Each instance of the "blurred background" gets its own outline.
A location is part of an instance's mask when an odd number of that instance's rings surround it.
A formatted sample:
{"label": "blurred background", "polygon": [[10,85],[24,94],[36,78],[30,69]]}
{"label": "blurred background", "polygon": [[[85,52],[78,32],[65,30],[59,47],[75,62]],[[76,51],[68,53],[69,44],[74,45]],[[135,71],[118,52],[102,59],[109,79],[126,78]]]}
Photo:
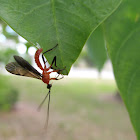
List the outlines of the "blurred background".
{"label": "blurred background", "polygon": [[12,55],[19,55],[31,63],[35,68],[39,70],[34,61],[34,56],[36,48],[29,43],[12,30],[10,27],[0,20],[0,140],[37,140],[41,139],[46,140],[46,139],[53,140],[91,140],[136,140],[127,112],[119,94],[114,78],[111,64],[108,59],[99,67],[97,67],[96,63],[91,56],[89,48],[85,45],[79,57],[72,67],[69,75],[64,77],[62,80],[54,81],[51,93],[50,113],[48,131],[44,130],[44,126],[47,112],[47,100],[39,113],[37,109],[39,105],[47,93],[46,85],[42,81],[35,79],[17,76],[10,74],[5,70],[5,65],[14,60]]}

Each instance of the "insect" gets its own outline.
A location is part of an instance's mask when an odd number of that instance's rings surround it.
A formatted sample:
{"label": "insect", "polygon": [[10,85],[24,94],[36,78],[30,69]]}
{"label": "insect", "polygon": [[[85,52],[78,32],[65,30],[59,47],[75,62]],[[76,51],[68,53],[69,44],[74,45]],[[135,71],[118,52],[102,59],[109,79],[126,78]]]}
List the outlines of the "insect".
{"label": "insect", "polygon": [[[47,83],[47,87],[49,90],[47,94],[41,103],[38,108],[39,111],[41,107],[49,95],[48,105],[47,116],[45,127],[46,129],[48,125],[49,113],[50,96],[50,92],[52,85],[51,83],[50,85],[50,80],[59,80],[63,78],[63,74],[61,77],[62,78],[58,78],[61,72],[62,71],[66,69],[58,69],[56,63],[56,55],[53,59],[51,65],[47,68],[45,59],[44,54],[52,50],[58,46],[58,44],[52,48],[48,50],[43,53],[41,52],[44,50],[41,48],[38,49],[35,54],[35,61],[38,67],[43,71],[42,74],[39,72],[25,60],[22,57],[18,56],[14,56],[14,58],[16,62],[12,62],[8,63],[5,67],[7,71],[11,73],[16,75],[29,77],[36,78],[42,80],[46,85]],[[50,74],[53,72],[57,72],[58,75],[54,78],[50,78]],[[39,59],[39,56],[42,54],[42,58],[44,65],[44,69]],[[53,64],[54,64],[57,69],[55,69],[53,68]]]}

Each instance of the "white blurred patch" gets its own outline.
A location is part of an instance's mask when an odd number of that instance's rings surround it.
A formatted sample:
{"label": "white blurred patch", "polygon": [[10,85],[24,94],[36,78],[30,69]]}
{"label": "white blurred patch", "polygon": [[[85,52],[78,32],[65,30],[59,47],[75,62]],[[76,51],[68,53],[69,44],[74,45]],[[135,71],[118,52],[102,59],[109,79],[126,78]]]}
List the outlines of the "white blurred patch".
{"label": "white blurred patch", "polygon": [[11,27],[7,25],[6,27],[6,31],[11,34],[14,35],[18,34],[11,28]]}
{"label": "white blurred patch", "polygon": [[6,41],[6,37],[2,34],[0,34],[0,42],[2,42],[2,43]]}
{"label": "white blurred patch", "polygon": [[1,23],[0,26],[0,33],[1,33],[3,29]]}
{"label": "white blurred patch", "polygon": [[27,49],[26,45],[25,45],[22,43],[18,43],[16,47],[18,52],[21,54],[25,54]]}
{"label": "white blurred patch", "polygon": [[36,43],[35,45],[38,49],[41,48],[39,44],[40,43]]}
{"label": "white blurred patch", "polygon": [[28,41],[23,38],[24,37],[19,36],[18,37],[19,41],[22,43],[26,43]]}
{"label": "white blurred patch", "polygon": [[36,48],[32,46],[32,48],[31,46],[28,50],[28,54],[32,56],[34,55],[37,49]]}

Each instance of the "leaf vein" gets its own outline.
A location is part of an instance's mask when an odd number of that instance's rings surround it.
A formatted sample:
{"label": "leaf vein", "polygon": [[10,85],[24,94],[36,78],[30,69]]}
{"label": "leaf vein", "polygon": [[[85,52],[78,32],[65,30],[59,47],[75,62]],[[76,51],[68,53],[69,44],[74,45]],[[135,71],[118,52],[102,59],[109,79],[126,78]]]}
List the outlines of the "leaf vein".
{"label": "leaf vein", "polygon": [[81,29],[76,26],[75,26],[72,24],[71,24],[58,20],[59,22],[67,25],[75,29],[80,32],[84,35],[84,34]]}
{"label": "leaf vein", "polygon": [[61,10],[70,14],[80,19],[81,21],[85,22],[85,20],[83,18],[76,14],[65,9],[64,9],[57,7],[57,9]]}
{"label": "leaf vein", "polygon": [[126,46],[124,44],[128,41],[129,37],[130,39],[132,35],[139,30],[140,30],[140,28],[135,28],[137,29],[131,30],[131,32],[125,37],[124,41],[123,41],[118,49],[115,60],[115,64],[117,64],[119,58],[119,54],[120,54],[122,48]]}

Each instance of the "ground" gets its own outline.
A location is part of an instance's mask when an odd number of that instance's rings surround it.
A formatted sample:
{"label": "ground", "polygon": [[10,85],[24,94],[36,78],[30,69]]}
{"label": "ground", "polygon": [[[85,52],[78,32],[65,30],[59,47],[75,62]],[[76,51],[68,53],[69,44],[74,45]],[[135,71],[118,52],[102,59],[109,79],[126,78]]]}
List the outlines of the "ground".
{"label": "ground", "polygon": [[0,113],[0,140],[64,140],[126,140],[136,140],[132,126],[129,119],[128,114],[123,103],[115,99],[113,94],[117,90],[114,82],[110,81],[79,80],[69,80],[67,79],[58,83],[53,84],[53,88],[51,92],[51,101],[49,123],[48,130],[44,129],[45,119],[46,121],[47,101],[40,112],[37,111],[37,107],[45,95],[47,91],[46,87],[40,81],[25,79],[16,79],[12,76],[9,80],[14,81],[14,85],[19,85],[15,86],[20,93],[20,98],[14,109],[10,112]]}

